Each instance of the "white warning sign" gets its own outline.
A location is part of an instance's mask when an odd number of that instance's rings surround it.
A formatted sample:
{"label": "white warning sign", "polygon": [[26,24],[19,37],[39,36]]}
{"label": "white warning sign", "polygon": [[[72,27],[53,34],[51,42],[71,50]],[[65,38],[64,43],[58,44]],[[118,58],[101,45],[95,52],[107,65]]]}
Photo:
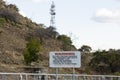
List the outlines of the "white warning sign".
{"label": "white warning sign", "polygon": [[50,52],[49,56],[50,54],[49,63],[50,67],[57,68],[63,67],[64,68],[72,68],[70,67],[79,68],[81,65],[81,55],[79,51],[57,51],[53,52]]}

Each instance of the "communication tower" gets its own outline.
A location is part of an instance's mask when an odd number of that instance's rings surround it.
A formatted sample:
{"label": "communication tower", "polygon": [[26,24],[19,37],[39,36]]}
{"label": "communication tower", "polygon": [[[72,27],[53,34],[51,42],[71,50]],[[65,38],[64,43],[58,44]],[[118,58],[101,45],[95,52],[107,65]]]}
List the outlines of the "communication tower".
{"label": "communication tower", "polygon": [[55,27],[55,14],[56,16],[55,9],[55,5],[53,0],[51,5],[50,12],[51,17],[50,21],[50,25],[51,27]]}

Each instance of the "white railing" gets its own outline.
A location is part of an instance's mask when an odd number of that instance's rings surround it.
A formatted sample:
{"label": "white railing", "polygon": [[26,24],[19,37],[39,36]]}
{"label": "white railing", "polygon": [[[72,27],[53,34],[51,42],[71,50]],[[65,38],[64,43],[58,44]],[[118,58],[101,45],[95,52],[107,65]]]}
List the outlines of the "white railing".
{"label": "white railing", "polygon": [[77,74],[73,74],[75,75],[71,74],[56,74],[58,75],[54,74],[46,74],[32,73],[0,73],[0,80],[120,80],[120,76],[108,75],[91,75]]}

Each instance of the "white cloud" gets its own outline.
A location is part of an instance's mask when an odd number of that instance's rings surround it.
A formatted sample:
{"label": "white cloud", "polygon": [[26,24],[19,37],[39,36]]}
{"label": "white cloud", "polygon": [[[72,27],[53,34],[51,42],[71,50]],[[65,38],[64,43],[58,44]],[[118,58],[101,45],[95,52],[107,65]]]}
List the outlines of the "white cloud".
{"label": "white cloud", "polygon": [[93,16],[93,20],[100,22],[120,22],[120,10],[109,10],[105,8],[104,8],[102,9],[101,9],[97,11],[96,12]]}

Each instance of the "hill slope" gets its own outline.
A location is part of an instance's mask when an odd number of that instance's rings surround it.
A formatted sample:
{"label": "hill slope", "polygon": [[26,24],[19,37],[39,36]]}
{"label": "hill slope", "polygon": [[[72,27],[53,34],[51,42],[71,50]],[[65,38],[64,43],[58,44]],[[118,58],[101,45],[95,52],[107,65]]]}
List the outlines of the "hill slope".
{"label": "hill slope", "polygon": [[[50,51],[54,51],[61,50],[62,45],[61,41],[57,40],[56,37],[57,36],[59,35],[58,32],[55,31],[55,28],[51,27],[44,27],[44,25],[40,24],[35,24],[37,23],[33,22],[29,19],[19,14],[19,10],[16,6],[11,4],[7,5],[5,3],[3,0],[0,0],[0,72],[3,71],[7,72],[11,71],[13,72],[22,71],[20,72],[24,71],[22,67],[26,66],[25,65],[24,63],[24,59],[23,55],[26,45],[26,44],[30,38],[34,37],[38,39],[42,44],[43,50],[39,53],[41,58],[39,62],[40,63],[40,67],[48,67],[48,55]],[[75,47],[71,48],[71,49],[75,50]]]}

